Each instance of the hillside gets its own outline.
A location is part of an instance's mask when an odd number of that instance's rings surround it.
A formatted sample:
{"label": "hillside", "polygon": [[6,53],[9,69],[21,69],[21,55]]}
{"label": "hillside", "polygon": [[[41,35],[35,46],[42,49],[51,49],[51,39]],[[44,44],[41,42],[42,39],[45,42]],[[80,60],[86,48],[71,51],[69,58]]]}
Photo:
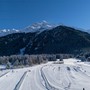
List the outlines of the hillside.
{"label": "hillside", "polygon": [[64,53],[73,54],[80,53],[87,50],[88,49],[89,51],[90,45],[90,34],[86,33],[87,32],[80,31],[70,27],[64,26],[59,26],[57,27],[52,29],[46,30],[43,31],[39,33],[39,32],[22,33],[18,33],[10,34],[6,36],[0,37],[0,55],[2,56],[6,55],[21,54],[51,54]]}
{"label": "hillside", "polygon": [[31,43],[26,49],[26,53],[34,54],[38,54],[39,52],[39,54],[44,53],[73,53],[82,52],[80,51],[86,48],[89,48],[90,46],[90,34],[88,34],[88,33],[77,30],[76,30],[73,28],[65,26],[59,26],[51,30],[47,31],[47,30],[41,33],[34,38],[32,46]]}

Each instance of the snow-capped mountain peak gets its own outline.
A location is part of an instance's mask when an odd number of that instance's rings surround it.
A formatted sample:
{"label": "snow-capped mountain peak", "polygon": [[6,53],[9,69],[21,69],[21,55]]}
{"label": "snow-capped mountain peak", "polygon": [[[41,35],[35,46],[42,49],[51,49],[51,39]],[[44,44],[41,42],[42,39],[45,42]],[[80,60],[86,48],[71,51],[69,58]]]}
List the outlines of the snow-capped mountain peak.
{"label": "snow-capped mountain peak", "polygon": [[56,27],[54,25],[50,24],[46,21],[44,19],[44,21],[37,23],[35,23],[30,26],[26,27],[23,31],[24,32],[34,32],[41,31],[39,32],[49,29]]}
{"label": "snow-capped mountain peak", "polygon": [[3,29],[1,30],[0,31],[0,36],[4,36],[9,34],[21,32],[19,30],[15,29]]}
{"label": "snow-capped mountain peak", "polygon": [[24,29],[19,30],[12,28],[14,29],[6,29],[0,30],[0,37],[3,36],[14,33],[25,32],[25,33],[32,32],[42,32],[42,31],[51,29],[55,27],[56,27],[56,26],[48,23],[48,22],[44,20],[41,22],[35,23],[29,26]]}

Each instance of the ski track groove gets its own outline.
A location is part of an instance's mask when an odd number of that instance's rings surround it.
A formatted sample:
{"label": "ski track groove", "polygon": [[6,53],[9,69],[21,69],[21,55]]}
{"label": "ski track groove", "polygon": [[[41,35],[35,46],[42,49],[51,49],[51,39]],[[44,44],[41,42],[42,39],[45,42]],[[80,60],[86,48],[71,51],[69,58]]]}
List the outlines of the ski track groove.
{"label": "ski track groove", "polygon": [[[45,85],[47,89],[48,90],[60,90],[56,88],[55,87],[50,85],[42,69],[44,68],[42,66],[41,71],[41,75],[45,83]],[[45,67],[45,66],[44,65],[44,67]]]}
{"label": "ski track groove", "polygon": [[[54,86],[50,84],[51,82],[49,84],[49,82],[45,75],[43,71],[43,68],[47,66],[47,65],[46,65],[41,68],[41,69],[43,80],[44,78],[45,85],[47,89],[48,90],[63,90],[65,89],[60,86],[59,85],[59,89],[58,87],[54,87]],[[53,71],[54,71],[52,67],[54,66],[52,65],[48,65],[49,68],[51,67]],[[57,82],[57,84],[61,85],[60,84],[60,83]],[[55,70],[55,67],[54,68]],[[48,69],[48,68],[47,67],[47,69]]]}
{"label": "ski track groove", "polygon": [[9,71],[5,73],[1,75],[0,74],[0,78],[9,73],[11,71]]}
{"label": "ski track groove", "polygon": [[24,73],[17,84],[16,85],[14,89],[15,90],[19,90],[20,87],[27,73],[27,71],[24,72]]}

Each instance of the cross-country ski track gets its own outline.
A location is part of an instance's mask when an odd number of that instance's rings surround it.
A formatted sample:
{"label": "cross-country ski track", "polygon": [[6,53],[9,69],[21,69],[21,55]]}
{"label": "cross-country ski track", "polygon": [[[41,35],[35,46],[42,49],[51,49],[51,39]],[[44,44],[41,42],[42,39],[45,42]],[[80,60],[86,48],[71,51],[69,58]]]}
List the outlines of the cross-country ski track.
{"label": "cross-country ski track", "polygon": [[64,59],[64,64],[56,64],[52,62],[50,62],[43,64],[37,65],[30,67],[17,69],[9,70],[4,70],[0,71],[0,90],[83,90],[83,87],[86,90],[90,90],[90,64],[88,63],[81,62],[77,62],[77,61],[78,60],[70,58],[72,59]]}

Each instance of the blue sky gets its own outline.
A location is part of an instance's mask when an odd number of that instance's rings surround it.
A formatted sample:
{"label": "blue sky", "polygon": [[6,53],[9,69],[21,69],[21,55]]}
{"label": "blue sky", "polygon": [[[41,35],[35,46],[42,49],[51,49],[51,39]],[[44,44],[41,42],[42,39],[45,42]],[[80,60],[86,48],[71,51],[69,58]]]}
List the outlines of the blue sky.
{"label": "blue sky", "polygon": [[13,28],[20,29],[24,28],[29,25],[30,25],[35,22],[39,22],[43,20],[45,20],[51,23],[59,24],[63,24],[76,27],[86,29],[90,29],[90,0],[0,0],[0,29],[7,28]]}

